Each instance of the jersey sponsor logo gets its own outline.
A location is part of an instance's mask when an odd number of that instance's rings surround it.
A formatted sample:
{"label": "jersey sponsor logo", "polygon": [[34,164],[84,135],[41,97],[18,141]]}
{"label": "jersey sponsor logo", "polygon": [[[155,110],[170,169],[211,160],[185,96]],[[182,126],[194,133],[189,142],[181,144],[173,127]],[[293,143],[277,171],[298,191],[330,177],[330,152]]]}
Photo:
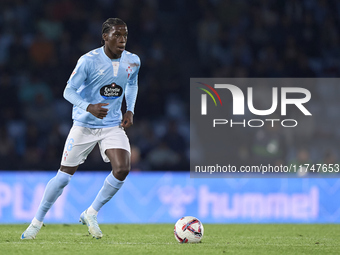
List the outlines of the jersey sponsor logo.
{"label": "jersey sponsor logo", "polygon": [[121,96],[123,91],[122,87],[116,84],[117,83],[111,83],[113,84],[103,86],[100,90],[100,95],[105,99],[115,99]]}

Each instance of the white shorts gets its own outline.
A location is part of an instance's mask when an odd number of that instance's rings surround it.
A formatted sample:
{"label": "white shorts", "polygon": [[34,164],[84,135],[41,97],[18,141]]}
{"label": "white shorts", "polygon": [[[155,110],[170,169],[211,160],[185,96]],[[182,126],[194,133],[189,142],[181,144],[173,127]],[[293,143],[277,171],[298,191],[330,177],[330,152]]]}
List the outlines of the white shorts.
{"label": "white shorts", "polygon": [[73,126],[70,131],[66,141],[61,161],[61,165],[70,167],[77,166],[85,162],[86,158],[93,149],[98,142],[100,151],[100,152],[104,162],[110,162],[109,158],[106,156],[105,151],[109,149],[117,148],[127,150],[130,154],[130,147],[129,140],[124,130],[120,126],[105,128],[90,128],[78,126]]}

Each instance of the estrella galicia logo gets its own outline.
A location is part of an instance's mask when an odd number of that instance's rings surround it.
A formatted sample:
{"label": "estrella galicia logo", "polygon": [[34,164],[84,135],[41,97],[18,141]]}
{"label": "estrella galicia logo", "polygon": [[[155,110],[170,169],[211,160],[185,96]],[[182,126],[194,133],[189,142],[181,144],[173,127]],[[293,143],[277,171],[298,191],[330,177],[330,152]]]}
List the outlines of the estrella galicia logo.
{"label": "estrella galicia logo", "polygon": [[103,86],[100,90],[100,92],[101,96],[105,99],[112,100],[110,99],[115,99],[121,96],[123,91],[122,87],[116,84],[117,83],[111,83],[113,84]]}

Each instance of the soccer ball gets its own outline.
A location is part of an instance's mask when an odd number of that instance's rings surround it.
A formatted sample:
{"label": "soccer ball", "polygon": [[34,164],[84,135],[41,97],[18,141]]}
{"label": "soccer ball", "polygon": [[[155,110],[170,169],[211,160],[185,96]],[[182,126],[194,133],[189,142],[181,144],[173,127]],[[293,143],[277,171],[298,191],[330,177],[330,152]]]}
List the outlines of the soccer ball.
{"label": "soccer ball", "polygon": [[176,239],[179,243],[196,243],[200,242],[203,236],[204,229],[202,223],[196,218],[191,216],[187,216],[179,219],[176,223],[174,227],[174,235]]}

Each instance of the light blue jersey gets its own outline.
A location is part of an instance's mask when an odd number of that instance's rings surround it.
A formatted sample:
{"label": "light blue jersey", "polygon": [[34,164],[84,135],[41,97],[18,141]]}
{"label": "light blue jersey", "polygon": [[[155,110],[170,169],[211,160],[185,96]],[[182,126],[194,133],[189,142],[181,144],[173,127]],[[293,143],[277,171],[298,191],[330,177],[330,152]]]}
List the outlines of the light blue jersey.
{"label": "light blue jersey", "polygon": [[[74,121],[74,125],[93,128],[100,128],[118,126],[121,122],[122,118],[121,107],[124,95],[126,100],[127,107],[127,111],[134,113],[134,109],[138,87],[138,74],[140,66],[140,60],[138,56],[127,51],[123,51],[121,58],[112,60],[104,53],[104,46],[91,51],[80,58],[76,66],[67,83],[64,93],[64,97],[74,105],[73,110],[72,117]],[[86,110],[89,104],[96,104],[98,103],[110,103],[105,108],[109,109],[107,116],[102,119],[96,117]]]}

